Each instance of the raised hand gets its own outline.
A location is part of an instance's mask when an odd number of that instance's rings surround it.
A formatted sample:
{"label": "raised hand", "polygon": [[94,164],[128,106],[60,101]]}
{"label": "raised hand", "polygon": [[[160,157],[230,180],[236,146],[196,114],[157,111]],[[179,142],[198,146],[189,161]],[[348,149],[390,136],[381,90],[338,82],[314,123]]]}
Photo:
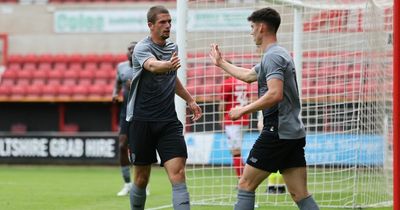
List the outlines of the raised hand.
{"label": "raised hand", "polygon": [[223,60],[222,57],[221,53],[217,44],[211,44],[211,48],[209,54],[210,57],[214,65],[219,66],[222,60]]}
{"label": "raised hand", "polygon": [[177,52],[175,51],[172,55],[171,59],[169,61],[171,65],[171,70],[174,71],[178,70],[181,66],[179,57],[177,56]]}

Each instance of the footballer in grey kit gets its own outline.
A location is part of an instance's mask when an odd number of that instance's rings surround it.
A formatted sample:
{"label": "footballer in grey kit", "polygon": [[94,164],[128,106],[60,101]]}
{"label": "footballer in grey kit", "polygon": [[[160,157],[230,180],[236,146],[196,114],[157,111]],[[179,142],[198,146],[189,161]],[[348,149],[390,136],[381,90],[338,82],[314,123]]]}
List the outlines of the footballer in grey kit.
{"label": "footballer in grey kit", "polygon": [[245,106],[239,106],[232,109],[229,114],[232,120],[238,119],[243,115],[262,110],[263,114],[263,127],[260,135],[254,144],[247,159],[243,174],[238,183],[237,201],[234,207],[235,210],[253,210],[255,203],[255,190],[270,174],[279,170],[282,174],[290,194],[300,210],[320,210],[307,188],[307,182],[306,163],[304,151],[305,141],[305,129],[300,117],[301,107],[294,63],[288,51],[278,45],[276,34],[281,23],[280,15],[276,10],[267,7],[253,12],[247,19],[251,24],[251,34],[255,43],[264,53],[261,63],[252,69],[241,68],[229,63],[223,58],[218,46],[213,43],[210,53],[210,58],[214,64],[233,76],[248,83],[258,81],[258,87],[259,99]]}
{"label": "footballer in grey kit", "polygon": [[277,122],[279,138],[284,139],[297,139],[305,137],[305,129],[300,117],[301,107],[296,77],[296,73],[293,61],[288,51],[275,43],[271,45],[267,48],[260,64],[255,70],[259,76],[257,77],[259,92],[259,97],[263,96],[268,90],[267,81],[274,78],[283,81],[283,88],[284,100],[272,107],[263,109],[263,117],[266,124]]}
{"label": "footballer in grey kit", "polygon": [[128,45],[127,52],[127,56],[128,60],[117,65],[117,73],[114,87],[112,95],[112,101],[115,102],[119,100],[119,94],[122,90],[122,104],[120,108],[119,127],[120,128],[119,135],[119,162],[121,167],[121,171],[124,184],[121,190],[117,194],[117,196],[124,196],[128,195],[132,187],[130,171],[130,165],[128,155],[128,140],[127,136],[128,124],[126,120],[126,107],[128,95],[129,93],[131,80],[133,76],[132,63],[132,55],[136,42],[132,42]]}
{"label": "footballer in grey kit", "polygon": [[187,150],[183,134],[183,127],[177,116],[174,99],[176,94],[186,101],[189,109],[193,112],[193,121],[201,118],[201,109],[177,77],[177,72],[181,66],[177,51],[177,45],[168,40],[171,28],[172,19],[167,9],[163,6],[154,6],[149,9],[147,14],[148,26],[150,30],[150,35],[139,42],[136,46],[132,57],[134,74],[132,80],[126,119],[129,123],[128,134],[131,161],[134,166],[134,184],[130,194],[131,210],[142,210],[145,206],[146,196],[145,189],[149,180],[152,164],[157,162],[157,151],[161,160],[161,165],[165,168],[172,187],[172,201],[174,210],[190,210],[190,199],[186,184],[185,166],[187,157]]}

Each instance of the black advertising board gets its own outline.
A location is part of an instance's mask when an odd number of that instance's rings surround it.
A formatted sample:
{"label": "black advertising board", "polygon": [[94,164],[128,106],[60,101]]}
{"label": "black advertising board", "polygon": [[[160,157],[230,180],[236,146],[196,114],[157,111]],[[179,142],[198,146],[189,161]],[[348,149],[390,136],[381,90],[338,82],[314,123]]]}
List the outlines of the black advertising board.
{"label": "black advertising board", "polygon": [[0,164],[80,164],[84,165],[91,164],[102,164],[109,165],[118,163],[118,136],[114,133],[108,133],[104,134],[100,133],[81,133],[71,134],[49,133],[31,133],[33,134],[20,135],[0,134]]}

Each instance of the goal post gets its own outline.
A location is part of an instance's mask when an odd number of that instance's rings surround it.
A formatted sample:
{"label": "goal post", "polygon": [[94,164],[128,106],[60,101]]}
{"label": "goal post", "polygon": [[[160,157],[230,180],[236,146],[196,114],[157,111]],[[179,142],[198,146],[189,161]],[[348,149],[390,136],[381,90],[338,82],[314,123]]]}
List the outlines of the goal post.
{"label": "goal post", "polygon": [[394,74],[393,79],[393,97],[394,101],[393,106],[393,128],[394,126],[393,133],[393,168],[394,168],[393,172],[394,182],[393,180],[394,187],[394,191],[393,195],[394,201],[394,210],[400,210],[400,113],[400,76],[400,58],[400,40],[400,0],[394,0],[394,5],[393,9],[394,13],[393,18],[393,38],[394,42],[393,53],[393,70]]}
{"label": "goal post", "polygon": [[[278,34],[278,42],[293,54],[301,85],[302,117],[307,133],[306,157],[308,170],[308,188],[322,207],[338,207],[361,208],[393,205],[397,177],[392,176],[398,169],[393,168],[396,142],[393,138],[396,128],[393,122],[397,116],[393,115],[396,91],[391,91],[395,81],[393,55],[393,30],[394,9],[392,0],[334,0],[330,1],[294,0],[270,0],[266,1],[246,0],[234,0],[218,1],[196,0],[187,2],[186,47],[187,60],[186,77],[187,87],[202,107],[204,114],[201,120],[196,123],[186,120],[185,132],[189,156],[187,170],[187,181],[191,195],[191,202],[196,205],[232,205],[236,200],[236,192],[237,178],[233,168],[232,158],[226,142],[226,136],[221,123],[221,86],[224,75],[221,70],[212,65],[208,55],[211,43],[217,43],[225,57],[235,64],[249,68],[260,62],[261,56],[254,44],[250,35],[250,26],[246,19],[254,10],[268,6],[280,11],[282,22]],[[273,195],[265,193],[267,183],[262,183],[256,191],[256,202],[258,206],[292,206],[293,202],[289,194]],[[250,125],[243,128],[242,156],[244,160],[258,135],[256,113],[250,116]],[[257,86],[252,85],[250,96],[257,96]]]}

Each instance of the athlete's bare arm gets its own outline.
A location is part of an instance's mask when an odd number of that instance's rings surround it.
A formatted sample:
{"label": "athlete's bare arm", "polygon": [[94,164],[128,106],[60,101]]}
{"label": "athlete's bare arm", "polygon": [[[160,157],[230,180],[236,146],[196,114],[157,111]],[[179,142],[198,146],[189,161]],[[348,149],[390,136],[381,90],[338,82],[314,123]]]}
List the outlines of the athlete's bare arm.
{"label": "athlete's bare arm", "polygon": [[170,71],[175,71],[179,69],[180,67],[181,66],[179,57],[178,57],[176,52],[174,52],[170,60],[166,61],[158,60],[155,58],[150,58],[146,60],[143,66],[144,66],[144,69],[154,73],[164,73]]}
{"label": "athlete's bare arm", "polygon": [[179,79],[180,78],[176,78],[176,87],[175,91],[177,95],[187,102],[189,108],[192,112],[193,113],[192,120],[195,121],[199,119],[202,115],[202,111],[200,107],[199,107],[194,99],[187,90],[182,84]]}
{"label": "athlete's bare arm", "polygon": [[211,59],[214,64],[215,65],[221,68],[226,72],[238,79],[245,82],[250,83],[257,81],[257,74],[255,70],[255,68],[249,69],[236,66],[226,61],[222,56],[217,44],[211,44],[211,49],[209,54]]}

